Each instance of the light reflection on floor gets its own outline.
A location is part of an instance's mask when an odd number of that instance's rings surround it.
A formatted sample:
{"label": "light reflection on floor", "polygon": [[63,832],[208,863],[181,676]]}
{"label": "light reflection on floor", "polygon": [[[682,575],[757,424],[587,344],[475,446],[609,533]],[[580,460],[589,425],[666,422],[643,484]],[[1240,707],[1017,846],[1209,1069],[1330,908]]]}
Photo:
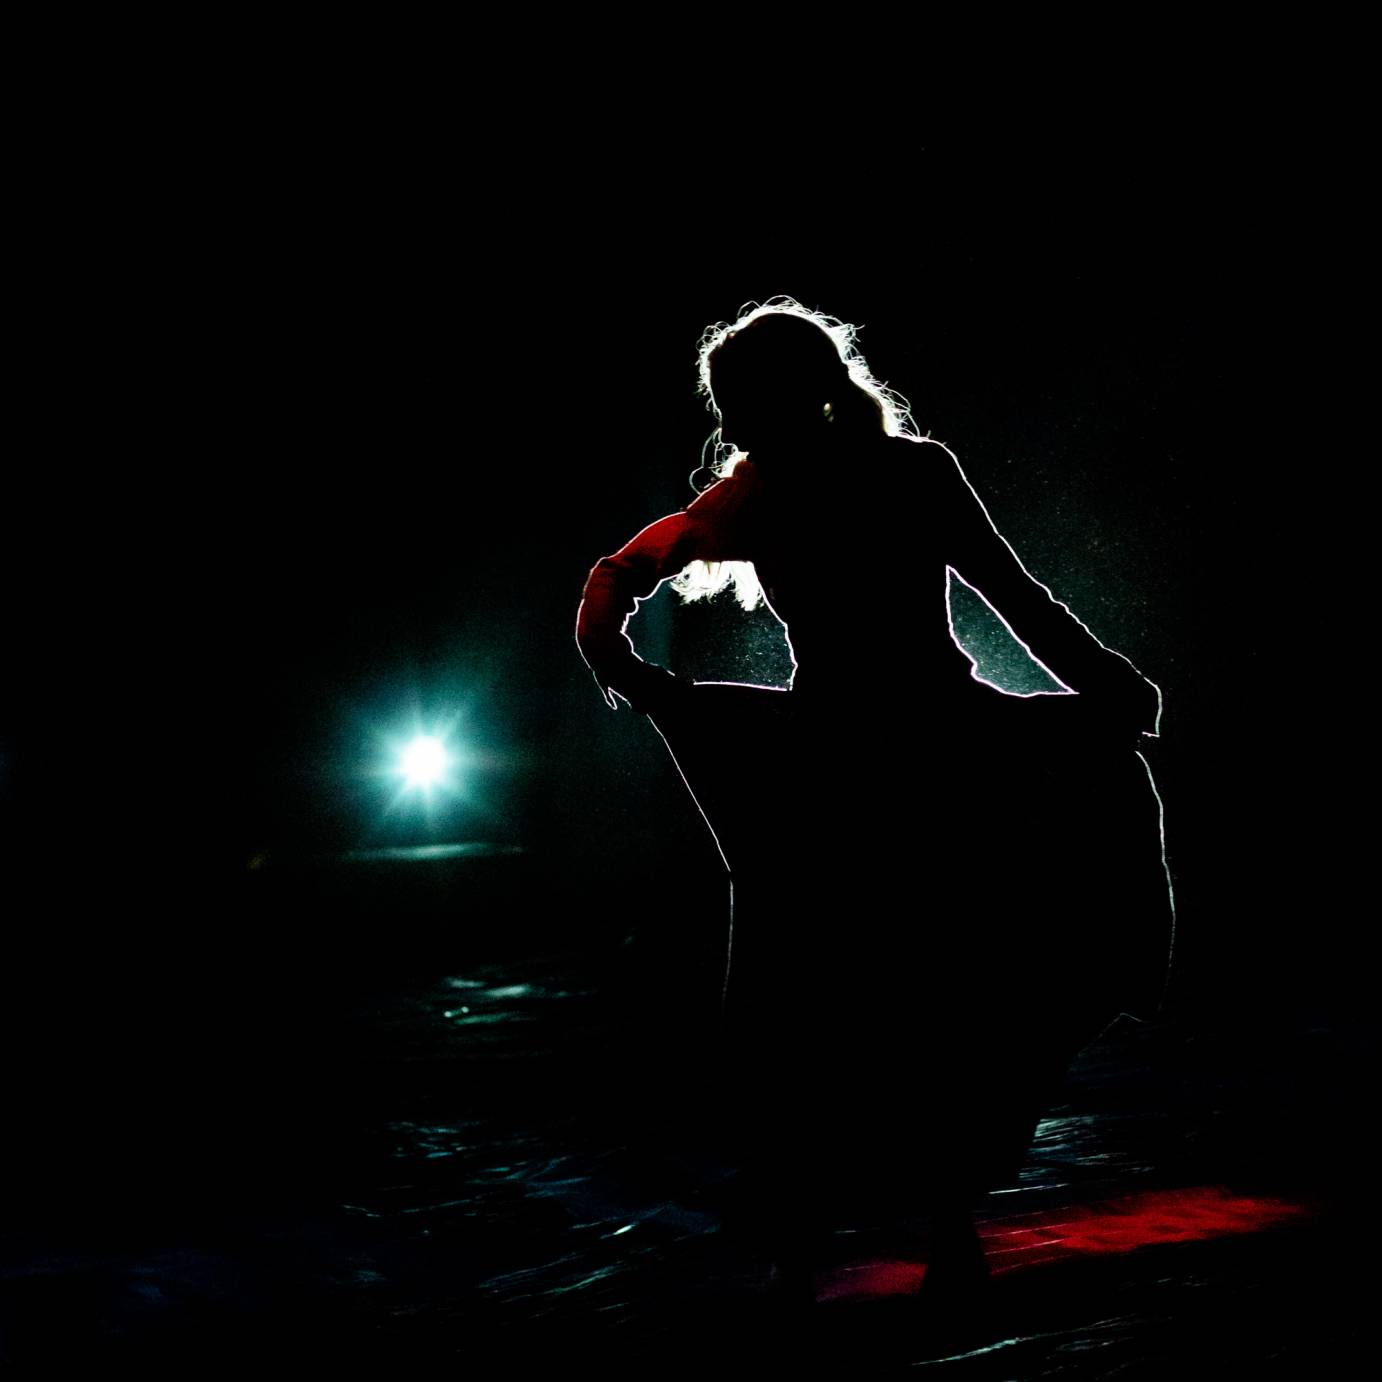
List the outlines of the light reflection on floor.
{"label": "light reflection on floor", "polygon": [[[1278,1198],[1235,1194],[1218,1185],[1141,1193],[1010,1216],[982,1216],[977,1225],[990,1271],[996,1276],[1087,1256],[1129,1252],[1159,1244],[1184,1243],[1255,1233],[1310,1218],[1312,1207]],[[854,1264],[829,1274],[817,1284],[818,1301],[870,1299],[916,1292],[926,1273],[925,1261],[884,1260]]]}
{"label": "light reflection on floor", "polygon": [[[782,1330],[765,1305],[771,1263],[729,1231],[724,1209],[734,1174],[703,1147],[630,1138],[662,1063],[656,1040],[631,1051],[603,997],[605,981],[574,960],[480,964],[337,1006],[321,991],[290,997],[323,1016],[336,1062],[315,1118],[260,1130],[262,1164],[206,1170],[170,1124],[167,1166],[192,1168],[163,1218],[117,1240],[75,1224],[66,1237],[11,1235],[0,1257],[5,1316],[0,1358],[16,1364],[279,1355],[327,1365],[457,1365],[504,1352],[547,1361],[624,1357],[706,1364],[734,1340],[757,1338],[770,1362]],[[1249,1375],[1288,1359],[1325,1376],[1366,1313],[1345,1256],[1353,1222],[1317,1191],[1339,1175],[1340,1138],[1320,1132],[1356,1094],[1365,1062],[1358,1034],[1318,1021],[1257,1030],[1139,1029],[1115,1034],[1080,1058],[1061,1104],[1043,1122],[1018,1183],[987,1198],[979,1223],[1005,1314],[984,1343],[931,1345],[909,1299],[924,1275],[925,1253],[873,1247],[866,1233],[839,1239],[839,1260],[817,1274],[818,1326],[830,1333],[840,1376],[865,1358],[950,1367],[967,1380],[1173,1376],[1206,1351],[1232,1356]],[[262,1197],[235,1215],[212,1213],[225,1186],[263,1176]],[[258,1094],[234,1113],[251,1127],[263,1106]]]}

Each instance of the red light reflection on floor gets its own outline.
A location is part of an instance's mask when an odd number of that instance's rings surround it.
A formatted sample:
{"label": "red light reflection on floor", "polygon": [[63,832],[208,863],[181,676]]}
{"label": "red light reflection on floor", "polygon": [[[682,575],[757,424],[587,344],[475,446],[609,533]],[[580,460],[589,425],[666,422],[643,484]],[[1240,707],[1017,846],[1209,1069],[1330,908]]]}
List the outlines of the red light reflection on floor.
{"label": "red light reflection on floor", "polygon": [[[1277,1198],[1237,1195],[1222,1187],[1208,1186],[1143,1193],[1061,1208],[979,1220],[978,1229],[992,1273],[997,1276],[1032,1267],[1087,1256],[1125,1252],[1150,1245],[1204,1240],[1260,1231],[1310,1215],[1309,1207]],[[824,1274],[818,1300],[869,1298],[915,1292],[925,1273],[924,1262],[874,1261]]]}

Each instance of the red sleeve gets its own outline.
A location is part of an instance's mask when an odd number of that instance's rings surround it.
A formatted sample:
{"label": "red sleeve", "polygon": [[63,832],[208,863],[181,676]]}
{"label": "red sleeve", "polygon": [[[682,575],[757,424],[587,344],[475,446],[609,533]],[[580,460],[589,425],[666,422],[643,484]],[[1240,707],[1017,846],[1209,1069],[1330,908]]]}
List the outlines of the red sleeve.
{"label": "red sleeve", "polygon": [[651,596],[664,580],[676,575],[692,561],[748,560],[744,519],[749,476],[737,472],[715,484],[686,509],[650,524],[617,552],[598,561],[587,579],[577,617],[576,638],[580,653],[596,677],[610,705],[614,707],[611,691],[637,690],[648,673],[625,630],[640,601]]}
{"label": "red sleeve", "polygon": [[949,449],[942,448],[944,530],[947,543],[947,564],[982,595],[1032,657],[1068,689],[1100,699],[1119,718],[1143,733],[1156,735],[1161,703],[1160,691],[1122,655],[1104,645],[1052,592],[1027,572],[1006,540],[999,534]]}

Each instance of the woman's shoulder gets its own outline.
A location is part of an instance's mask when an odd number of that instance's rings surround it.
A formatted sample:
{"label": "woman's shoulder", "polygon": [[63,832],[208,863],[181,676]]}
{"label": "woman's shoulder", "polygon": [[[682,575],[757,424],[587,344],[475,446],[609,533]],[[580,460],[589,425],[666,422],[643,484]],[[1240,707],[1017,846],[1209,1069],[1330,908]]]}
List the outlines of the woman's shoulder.
{"label": "woman's shoulder", "polygon": [[704,518],[737,512],[761,491],[761,477],[750,460],[745,459],[738,462],[729,474],[721,478],[702,492],[685,508],[688,514]]}
{"label": "woman's shoulder", "polygon": [[893,456],[911,460],[935,467],[940,466],[948,460],[954,462],[954,454],[948,445],[929,435],[897,434],[886,438],[886,444]]}
{"label": "woman's shoulder", "polygon": [[948,445],[930,436],[897,435],[886,438],[885,451],[890,471],[896,479],[905,474],[908,489],[917,492],[918,497],[943,494],[952,490],[957,479],[963,479],[957,457]]}

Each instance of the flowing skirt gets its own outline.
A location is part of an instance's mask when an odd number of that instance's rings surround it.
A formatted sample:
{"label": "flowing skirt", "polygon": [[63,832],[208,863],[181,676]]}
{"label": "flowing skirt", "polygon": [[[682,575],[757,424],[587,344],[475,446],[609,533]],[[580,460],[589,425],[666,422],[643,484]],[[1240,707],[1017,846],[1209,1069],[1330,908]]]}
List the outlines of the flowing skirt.
{"label": "flowing skirt", "polygon": [[1171,915],[1160,845],[1159,806],[1144,764],[1134,752],[1111,753],[1092,728],[1079,696],[1016,698],[983,688],[923,716],[912,706],[870,705],[846,716],[794,692],[716,683],[699,685],[674,709],[653,718],[716,837],[732,879],[733,915],[725,997],[727,1110],[744,1147],[785,1201],[822,1215],[920,1209],[941,1194],[976,1194],[1014,1178],[1036,1125],[1074,1054],[1122,1011],[1150,1014],[1164,978]]}

